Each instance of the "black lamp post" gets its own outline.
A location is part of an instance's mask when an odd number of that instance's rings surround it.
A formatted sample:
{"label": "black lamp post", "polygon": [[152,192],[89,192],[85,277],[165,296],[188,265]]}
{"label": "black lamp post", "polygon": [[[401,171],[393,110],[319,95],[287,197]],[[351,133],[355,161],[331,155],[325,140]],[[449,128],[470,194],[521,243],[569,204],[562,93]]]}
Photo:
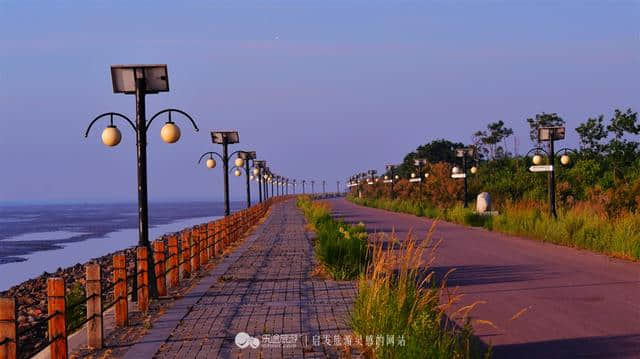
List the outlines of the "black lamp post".
{"label": "black lamp post", "polygon": [[306,180],[302,180],[302,190],[303,192],[301,193],[305,194],[306,193],[305,188]]}
{"label": "black lamp post", "polygon": [[250,181],[252,176],[250,168],[249,160],[255,161],[256,157],[256,151],[238,151],[238,159],[236,159],[236,168],[241,168],[245,172],[246,178],[246,189],[247,207],[248,209],[251,205]]}
{"label": "black lamp post", "polygon": [[[548,172],[548,194],[550,215],[557,219],[555,192],[555,163],[556,159],[561,152],[560,161],[561,165],[566,166],[570,164],[570,158],[567,152],[575,152],[567,148],[555,151],[554,141],[565,139],[565,127],[542,127],[538,129],[538,142],[549,142],[549,147],[548,152],[539,146],[531,150],[527,153],[527,158],[531,152],[535,152],[532,161],[534,165],[529,168],[529,172]],[[544,153],[548,159],[548,165],[541,165],[543,160],[540,153]]]}
{"label": "black lamp post", "polygon": [[391,177],[392,178],[385,176],[385,178],[384,182],[386,183],[390,183],[391,189],[391,195],[392,199],[395,199],[394,184],[395,175],[394,171],[396,167],[396,165],[395,165],[390,164],[386,165],[386,168],[389,173]]}
{"label": "black lamp post", "polygon": [[293,179],[292,183],[293,189],[293,194],[296,194],[296,179]]}
{"label": "black lamp post", "polygon": [[254,160],[254,174],[258,183],[259,195],[259,200],[261,204],[263,201],[263,182],[264,169],[266,165],[266,161],[262,160]]}
{"label": "black lamp post", "polygon": [[[452,172],[452,178],[462,178],[464,181],[464,207],[467,208],[468,206],[468,191],[467,168],[467,158],[474,158],[475,154],[475,148],[472,146],[469,147],[454,149],[455,156],[462,159],[462,171],[457,167],[453,167]],[[476,172],[473,169],[472,172]]]}
{"label": "black lamp post", "polygon": [[323,194],[326,194],[325,188],[326,182],[327,181],[323,180],[322,181]]}
{"label": "black lamp post", "polygon": [[[118,145],[121,139],[121,133],[113,122],[114,117],[123,119],[129,123],[136,133],[138,191],[138,246],[146,246],[148,253],[153,253],[150,244],[148,230],[149,225],[148,216],[147,167],[146,149],[147,145],[147,130],[155,118],[162,114],[167,113],[169,119],[161,129],[161,137],[165,143],[176,143],[180,137],[180,129],[171,119],[171,113],[175,112],[183,115],[191,122],[196,132],[199,130],[194,120],[186,113],[178,109],[170,108],[161,111],[152,116],[150,120],[146,122],[146,110],[145,95],[169,91],[167,65],[111,65],[112,84],[114,93],[134,94],[136,105],[136,119],[135,124],[123,114],[113,112],[103,113],[92,120],[85,132],[85,137],[88,137],[89,132],[94,123],[100,119],[108,116],[111,124],[102,132],[102,140],[104,144],[111,147]],[[150,294],[152,298],[157,298],[157,293],[155,275],[155,271],[149,271]],[[137,275],[135,275],[133,294],[133,300],[137,300]],[[153,255],[148,255],[148,268],[154,268]]]}
{"label": "black lamp post", "polygon": [[213,155],[216,155],[221,160],[223,165],[224,187],[224,202],[225,216],[230,215],[229,190],[229,159],[235,154],[242,151],[236,151],[229,155],[228,152],[228,144],[235,144],[239,143],[239,136],[237,131],[211,131],[212,143],[216,144],[220,144],[223,146],[223,150],[222,154],[212,151],[204,153],[197,162],[200,163],[205,156],[210,155],[206,162],[207,167],[211,169],[215,168],[216,164],[215,160],[213,159]]}
{"label": "black lamp post", "polygon": [[337,192],[336,192],[339,197],[340,193],[340,182],[339,180],[337,181],[337,185],[336,189],[337,187]]}

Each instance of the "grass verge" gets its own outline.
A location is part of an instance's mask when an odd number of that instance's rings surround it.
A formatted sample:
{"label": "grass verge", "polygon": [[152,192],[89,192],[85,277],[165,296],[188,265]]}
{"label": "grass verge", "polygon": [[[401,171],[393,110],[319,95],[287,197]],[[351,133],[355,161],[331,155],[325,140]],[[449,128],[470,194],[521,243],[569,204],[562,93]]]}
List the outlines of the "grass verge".
{"label": "grass verge", "polygon": [[470,209],[458,206],[448,209],[441,209],[427,206],[404,200],[376,199],[362,199],[349,197],[350,201],[361,205],[420,216],[448,221],[465,225],[481,227],[505,233],[527,237],[547,242],[594,251],[615,257],[633,260],[640,260],[640,214],[626,214],[613,218],[609,218],[583,207],[575,207],[569,210],[559,210],[558,219],[554,219],[549,216],[537,205],[529,203],[507,204],[501,214],[493,217],[478,215]]}
{"label": "grass verge", "polygon": [[364,225],[349,225],[333,219],[330,214],[330,208],[328,202],[313,202],[309,196],[299,196],[296,204],[303,212],[308,222],[317,234],[314,245],[314,250],[317,258],[327,270],[334,280],[351,280],[357,278],[365,269],[370,257],[368,251],[367,236]]}

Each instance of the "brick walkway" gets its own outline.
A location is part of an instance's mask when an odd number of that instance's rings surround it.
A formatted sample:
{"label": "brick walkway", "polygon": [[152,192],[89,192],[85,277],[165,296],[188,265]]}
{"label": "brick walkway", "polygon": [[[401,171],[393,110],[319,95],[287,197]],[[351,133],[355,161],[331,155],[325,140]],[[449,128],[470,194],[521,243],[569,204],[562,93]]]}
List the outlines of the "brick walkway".
{"label": "brick walkway", "polygon": [[[293,201],[288,201],[274,207],[270,216],[258,230],[208,277],[202,280],[203,289],[184,298],[185,303],[176,303],[177,307],[183,310],[168,314],[164,326],[161,318],[148,335],[127,353],[126,357],[155,356],[161,358],[237,358],[314,358],[337,357],[341,348],[334,344],[334,336],[349,336],[348,315],[356,292],[354,282],[338,282],[311,277],[315,262],[311,240],[305,229],[305,220]],[[234,342],[237,332],[245,332],[261,341],[260,346],[256,349],[249,347],[241,349]],[[278,345],[267,343],[265,338],[275,339],[275,333],[286,340],[296,339],[292,345]],[[178,313],[182,313],[180,318],[175,317]]]}

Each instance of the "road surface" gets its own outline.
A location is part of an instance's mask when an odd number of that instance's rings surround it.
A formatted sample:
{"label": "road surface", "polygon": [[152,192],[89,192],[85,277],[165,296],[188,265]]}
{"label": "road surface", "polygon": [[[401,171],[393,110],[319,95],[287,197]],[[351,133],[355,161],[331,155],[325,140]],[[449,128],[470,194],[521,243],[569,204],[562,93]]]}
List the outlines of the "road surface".
{"label": "road surface", "polygon": [[[440,275],[452,268],[456,269],[448,281],[448,287],[458,287],[465,304],[480,300],[487,301],[472,312],[474,318],[488,320],[496,325],[497,329],[487,325],[474,325],[475,332],[484,343],[492,343],[495,358],[640,358],[640,264],[609,258],[603,255],[498,233],[439,221],[434,239],[444,239],[437,253],[434,268]],[[342,199],[331,199],[334,216],[343,217],[347,222],[365,222],[368,231],[396,232],[403,239],[411,228],[422,239],[433,221],[415,216],[359,206]],[[517,319],[510,318],[522,311]]]}

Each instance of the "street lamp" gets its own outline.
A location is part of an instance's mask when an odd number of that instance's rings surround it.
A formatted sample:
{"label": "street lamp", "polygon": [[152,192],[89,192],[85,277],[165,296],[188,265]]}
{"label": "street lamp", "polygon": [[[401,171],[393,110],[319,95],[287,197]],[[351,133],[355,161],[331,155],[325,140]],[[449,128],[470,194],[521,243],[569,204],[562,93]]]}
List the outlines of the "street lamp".
{"label": "street lamp", "polygon": [[256,179],[258,183],[259,195],[259,200],[261,204],[263,201],[263,182],[264,169],[266,166],[266,161],[264,160],[254,160],[253,163],[254,165],[253,174]]}
{"label": "street lamp", "polygon": [[[136,110],[135,124],[123,114],[112,112],[103,113],[92,120],[85,132],[84,136],[87,137],[92,126],[101,118],[109,117],[110,122],[101,135],[102,140],[105,145],[111,147],[118,145],[121,139],[121,133],[114,123],[114,117],[122,119],[129,123],[136,133],[138,191],[138,246],[146,246],[148,253],[153,253],[149,241],[148,226],[147,158],[146,150],[147,144],[147,130],[155,118],[166,113],[169,119],[161,129],[161,137],[165,143],[176,143],[180,137],[179,127],[171,120],[171,113],[177,113],[183,115],[191,122],[196,132],[199,130],[194,120],[186,113],[178,109],[172,108],[162,110],[152,116],[147,123],[146,116],[146,110],[145,95],[169,91],[167,65],[112,65],[111,69],[113,93],[135,94]],[[155,271],[149,271],[150,293],[153,298],[157,297]],[[148,255],[148,268],[154,268],[153,256]],[[137,300],[137,282],[134,281],[133,299]]]}
{"label": "street lamp", "polygon": [[296,194],[296,179],[293,179],[292,183],[293,187],[293,194]]}
{"label": "street lamp", "polygon": [[[228,152],[228,144],[235,144],[239,143],[239,135],[237,131],[212,131],[211,133],[212,143],[216,144],[220,144],[223,146],[223,150],[222,154],[212,151],[204,153],[197,162],[200,163],[205,156],[209,155],[209,158],[206,162],[207,167],[211,169],[215,168],[216,164],[213,155],[216,155],[221,161],[223,165],[224,185],[224,202],[225,216],[230,215],[229,192],[229,159],[235,154],[242,151],[236,151],[229,155]],[[236,161],[236,165],[241,162],[239,157]],[[236,171],[235,175],[239,176]],[[243,165],[244,161],[240,164]]]}
{"label": "street lamp", "polygon": [[[466,172],[467,172],[467,157],[474,158],[475,154],[475,148],[472,146],[468,147],[455,149],[454,152],[455,156],[462,159],[462,169],[456,166],[453,167],[451,177],[457,179],[462,178],[464,181],[464,207],[467,208],[468,206],[468,184]],[[477,173],[477,168],[473,165],[471,172],[473,174]]]}
{"label": "street lamp", "polygon": [[337,191],[336,195],[339,196],[340,194],[340,182],[338,179],[337,184]]}
{"label": "street lamp", "polygon": [[326,182],[327,181],[323,180],[322,181],[323,194],[326,194],[325,188]]}
{"label": "street lamp", "polygon": [[245,171],[246,177],[246,188],[247,208],[251,207],[250,181],[253,176],[250,166],[249,162],[250,160],[254,161],[254,165],[255,167],[256,151],[238,151],[236,160],[234,161],[235,167],[234,175],[239,176],[241,175],[241,170]]}
{"label": "street lamp", "polygon": [[[554,146],[554,141],[565,139],[565,127],[540,127],[538,130],[538,142],[549,142],[549,147],[548,151],[539,146],[529,151],[526,155],[527,159],[532,152],[536,153],[532,158],[533,165],[529,169],[530,172],[548,172],[548,193],[550,214],[557,219],[555,193],[555,160],[561,152],[560,161],[561,165],[565,166],[569,165],[571,161],[568,152],[576,153],[573,150],[566,148],[561,149],[556,152]],[[543,159],[541,153],[545,154],[548,159],[548,165],[542,165]]]}
{"label": "street lamp", "polygon": [[306,193],[305,188],[306,180],[302,180],[302,188],[303,192],[301,193],[305,194]]}
{"label": "street lamp", "polygon": [[315,182],[313,179],[311,182],[312,190],[312,192],[310,193],[315,194],[314,186]]}
{"label": "street lamp", "polygon": [[391,187],[391,195],[392,199],[395,199],[394,184],[394,177],[396,180],[400,177],[396,175],[395,175],[394,171],[396,167],[396,165],[390,164],[385,165],[386,169],[389,173],[391,178],[390,179],[388,175],[385,175],[384,182],[385,183],[390,183]]}

